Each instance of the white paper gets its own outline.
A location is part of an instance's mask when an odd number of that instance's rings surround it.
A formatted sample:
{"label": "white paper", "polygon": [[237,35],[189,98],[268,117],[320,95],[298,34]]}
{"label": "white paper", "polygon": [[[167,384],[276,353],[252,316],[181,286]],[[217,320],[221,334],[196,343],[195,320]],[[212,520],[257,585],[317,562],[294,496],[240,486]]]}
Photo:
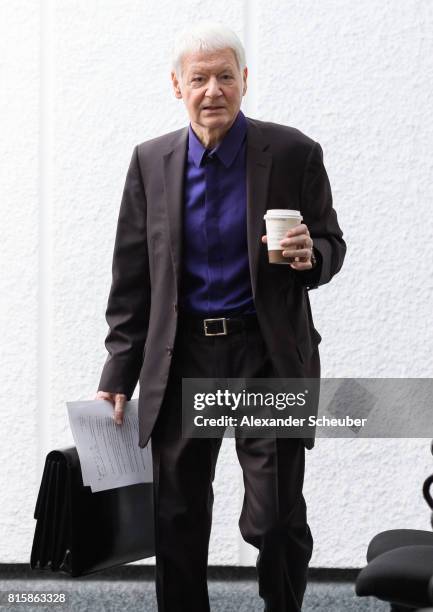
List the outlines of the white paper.
{"label": "white paper", "polygon": [[113,421],[114,408],[108,400],[95,400],[66,402],[72,433],[80,460],[83,480],[83,484],[91,487],[92,492],[121,487],[137,483],[152,482],[153,478],[151,448],[150,443],[144,448],[139,448],[138,413],[138,400],[135,399],[125,403],[123,423],[119,426]]}

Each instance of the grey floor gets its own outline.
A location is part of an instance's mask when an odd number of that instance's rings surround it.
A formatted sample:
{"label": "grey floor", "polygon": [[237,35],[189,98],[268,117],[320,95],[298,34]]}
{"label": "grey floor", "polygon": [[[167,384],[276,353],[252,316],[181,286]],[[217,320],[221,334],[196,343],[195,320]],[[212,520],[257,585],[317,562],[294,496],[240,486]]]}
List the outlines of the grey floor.
{"label": "grey floor", "polygon": [[[141,568],[135,567],[133,573],[106,572],[92,576],[71,579],[67,575],[57,574],[53,577],[52,572],[22,569],[18,571],[0,571],[0,590],[2,594],[0,609],[28,612],[58,609],[63,611],[72,609],[76,612],[120,611],[125,612],[157,612],[152,568],[148,568],[140,573]],[[340,575],[336,580],[316,573],[309,580],[303,607],[303,612],[340,612],[365,611],[388,612],[389,605],[370,598],[359,598],[354,594],[353,580],[346,580]],[[258,595],[256,581],[250,571],[243,575],[238,573],[230,578],[230,573],[217,571],[210,574],[209,581],[209,592],[212,612],[263,612],[263,604]],[[5,593],[11,591],[24,593],[45,592],[66,593],[66,604],[47,605],[21,604],[5,604]]]}

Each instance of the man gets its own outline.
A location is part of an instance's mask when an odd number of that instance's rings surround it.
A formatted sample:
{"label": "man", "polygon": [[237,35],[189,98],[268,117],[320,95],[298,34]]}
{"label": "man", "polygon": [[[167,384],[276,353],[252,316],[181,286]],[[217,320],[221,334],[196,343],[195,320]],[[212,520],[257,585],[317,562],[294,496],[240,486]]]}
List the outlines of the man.
{"label": "man", "polygon": [[[135,146],[127,177],[119,215],[113,259],[113,278],[106,315],[110,330],[105,342],[109,353],[96,395],[113,402],[115,422],[122,423],[124,403],[140,380],[139,414],[140,446],[144,447],[152,436],[155,506],[157,600],[159,612],[209,612],[206,575],[213,500],[212,484],[221,439],[181,438],[181,382],[183,377],[320,377],[318,334],[313,325],[307,290],[328,282],[343,264],[345,246],[335,213],[320,145],[294,128],[250,119],[239,110],[248,86],[244,49],[237,36],[225,26],[204,22],[181,34],[177,41],[171,75],[174,95],[185,102],[191,125]],[[267,612],[301,611],[313,541],[306,519],[305,501],[302,494],[305,447],[312,448],[314,439],[236,439],[236,449],[244,477],[245,497],[239,524],[243,538],[260,550],[257,566],[260,597],[264,599]],[[268,262],[263,216],[268,208],[300,209],[304,222],[282,239],[283,256],[297,259],[286,265],[273,265]]]}

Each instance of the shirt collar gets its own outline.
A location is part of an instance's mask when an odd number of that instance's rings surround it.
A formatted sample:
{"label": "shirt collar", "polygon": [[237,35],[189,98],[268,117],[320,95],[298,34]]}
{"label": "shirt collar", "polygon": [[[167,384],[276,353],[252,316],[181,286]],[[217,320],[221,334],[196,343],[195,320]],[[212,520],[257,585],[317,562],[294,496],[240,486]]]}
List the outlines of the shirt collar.
{"label": "shirt collar", "polygon": [[[245,116],[240,109],[234,122],[220,143],[213,149],[208,152],[215,153],[226,168],[230,167],[239,151],[245,137],[247,130],[247,125]],[[189,136],[188,149],[189,159],[198,167],[200,167],[206,150],[189,124]]]}

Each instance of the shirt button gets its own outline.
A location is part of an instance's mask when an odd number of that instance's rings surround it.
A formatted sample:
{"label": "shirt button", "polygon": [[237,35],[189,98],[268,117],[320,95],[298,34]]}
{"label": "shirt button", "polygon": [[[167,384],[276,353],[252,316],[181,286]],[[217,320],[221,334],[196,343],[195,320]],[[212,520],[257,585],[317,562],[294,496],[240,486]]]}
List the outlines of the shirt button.
{"label": "shirt button", "polygon": [[173,303],[173,309],[176,314],[178,311],[178,307],[177,303]]}
{"label": "shirt button", "polygon": [[170,357],[173,353],[173,348],[169,346],[168,347],[167,345],[166,350],[169,356],[170,354]]}

